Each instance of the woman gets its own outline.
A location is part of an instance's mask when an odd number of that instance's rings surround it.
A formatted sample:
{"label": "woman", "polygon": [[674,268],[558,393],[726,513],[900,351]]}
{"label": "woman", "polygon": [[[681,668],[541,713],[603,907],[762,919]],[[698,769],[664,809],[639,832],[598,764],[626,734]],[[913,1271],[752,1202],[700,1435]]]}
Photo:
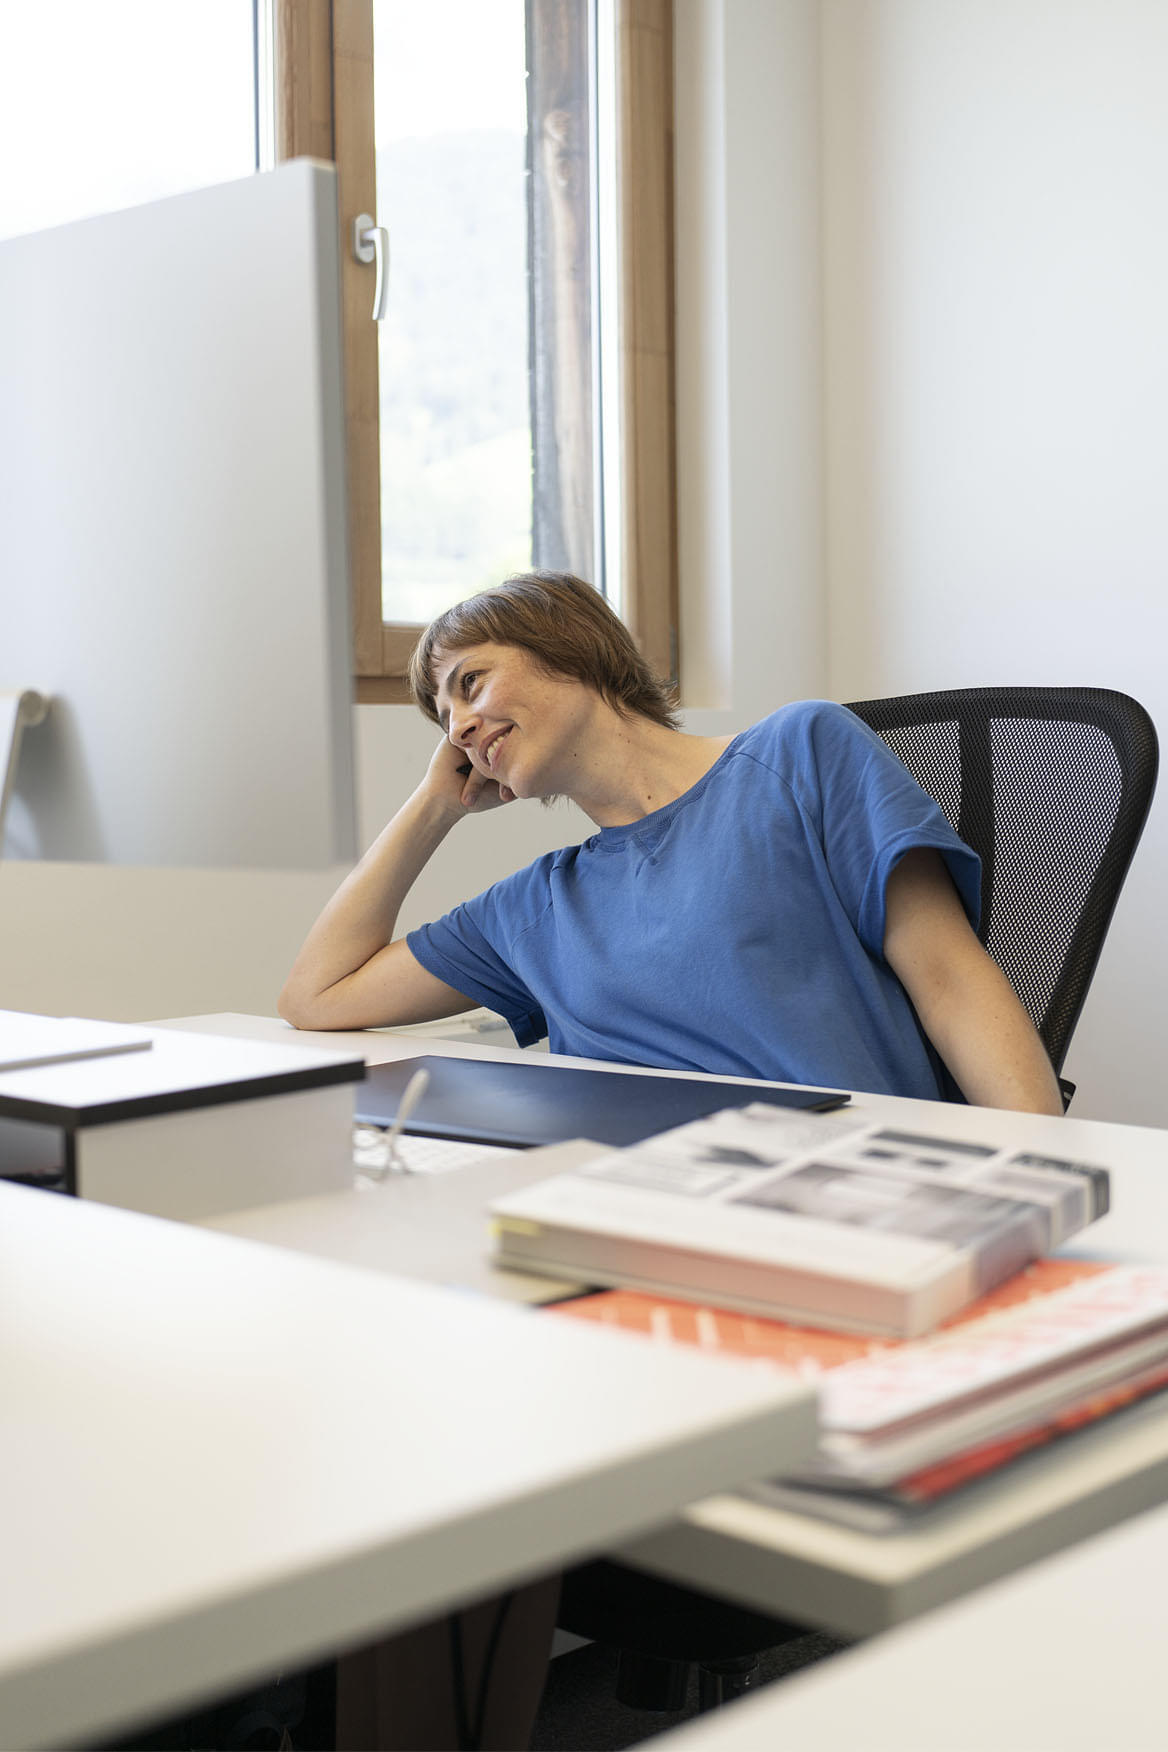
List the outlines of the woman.
{"label": "woman", "polygon": [[[280,1012],[299,1028],[348,1029],[426,1021],[484,1004],[507,1017],[521,1045],[548,1035],[552,1050],[624,1062],[938,1098],[945,1066],[970,1102],[1053,1113],[1063,1111],[1054,1073],[1026,1012],[975,936],[979,862],[879,738],[843,708],[820,701],[787,706],[735,738],[683,734],[665,687],[645,666],[623,625],[591,587],[564,574],[522,574],[451,609],[428,628],[410,661],[415,701],[444,732],[423,779],[312,927],[281,994]],[[495,1648],[481,1690],[488,1724],[480,1745],[526,1745],[557,1597],[553,1580],[346,1658],[339,1666],[338,1748],[450,1745],[449,1714],[466,1687],[449,1657],[452,1638]],[[438,846],[463,817],[553,794],[572,798],[599,830],[582,844],[549,854],[408,937],[393,936],[401,904]]]}
{"label": "woman", "polygon": [[[521,1045],[547,1035],[552,1050],[622,1062],[939,1098],[946,1069],[970,1102],[1057,1114],[1063,1109],[1051,1065],[1022,1005],[975,935],[978,861],[882,742],[845,709],[822,701],[789,705],[736,737],[706,738],[681,732],[664,686],[645,666],[623,625],[591,587],[564,574],[524,573],[449,610],[428,628],[410,662],[415,700],[444,732],[425,777],[324,911],[303,946],[280,998],[280,1012],[298,1027],[333,1030],[421,1022],[485,1004],[507,1017]],[[463,816],[549,794],[571,797],[599,829],[587,842],[544,857],[407,938],[393,938],[400,905],[438,846]]]}

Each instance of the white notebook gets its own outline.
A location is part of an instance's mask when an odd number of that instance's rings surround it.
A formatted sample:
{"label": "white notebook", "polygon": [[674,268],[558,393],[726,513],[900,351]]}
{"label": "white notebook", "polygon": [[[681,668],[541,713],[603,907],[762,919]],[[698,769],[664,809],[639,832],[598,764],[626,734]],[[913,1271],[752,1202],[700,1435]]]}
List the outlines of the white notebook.
{"label": "white notebook", "polygon": [[5,1010],[0,1012],[0,1073],[27,1069],[70,1061],[149,1049],[152,1044],[152,1034],[134,1025],[71,1017],[63,1018]]}

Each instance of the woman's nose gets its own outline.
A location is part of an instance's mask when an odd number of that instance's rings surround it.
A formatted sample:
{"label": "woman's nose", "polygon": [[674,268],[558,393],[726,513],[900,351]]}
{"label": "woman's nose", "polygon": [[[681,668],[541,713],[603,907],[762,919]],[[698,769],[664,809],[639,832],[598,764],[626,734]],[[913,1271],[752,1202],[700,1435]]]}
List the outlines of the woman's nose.
{"label": "woman's nose", "polygon": [[460,711],[452,710],[447,731],[448,740],[456,747],[464,746],[469,737],[473,734],[477,720],[473,711],[464,709]]}

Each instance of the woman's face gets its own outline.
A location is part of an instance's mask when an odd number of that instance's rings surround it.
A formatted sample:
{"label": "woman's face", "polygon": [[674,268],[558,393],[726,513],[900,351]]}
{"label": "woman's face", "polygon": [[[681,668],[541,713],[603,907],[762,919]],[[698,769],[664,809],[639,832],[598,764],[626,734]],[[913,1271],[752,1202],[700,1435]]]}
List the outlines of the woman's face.
{"label": "woman's face", "polygon": [[435,703],[444,733],[454,746],[465,751],[477,771],[507,787],[517,798],[573,793],[573,779],[579,780],[602,705],[599,694],[582,682],[546,671],[524,649],[486,642],[452,653],[435,654]]}

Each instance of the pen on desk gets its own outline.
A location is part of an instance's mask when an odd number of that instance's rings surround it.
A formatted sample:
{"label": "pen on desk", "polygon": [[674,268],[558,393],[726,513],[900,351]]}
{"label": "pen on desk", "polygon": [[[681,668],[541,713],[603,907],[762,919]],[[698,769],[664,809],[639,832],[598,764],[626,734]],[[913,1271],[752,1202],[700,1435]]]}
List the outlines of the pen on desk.
{"label": "pen on desk", "polygon": [[393,1122],[386,1134],[387,1165],[392,1171],[405,1172],[405,1165],[398,1160],[397,1141],[425,1093],[430,1081],[430,1073],[424,1068],[419,1068],[408,1081],[404,1090]]}

